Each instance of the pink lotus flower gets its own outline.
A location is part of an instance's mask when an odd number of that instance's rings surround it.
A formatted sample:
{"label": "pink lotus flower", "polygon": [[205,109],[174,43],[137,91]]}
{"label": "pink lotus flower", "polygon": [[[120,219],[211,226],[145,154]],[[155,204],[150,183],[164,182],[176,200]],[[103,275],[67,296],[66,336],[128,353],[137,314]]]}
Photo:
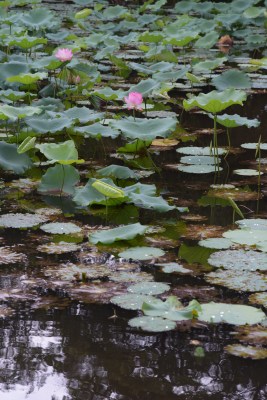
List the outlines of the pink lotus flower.
{"label": "pink lotus flower", "polygon": [[142,109],[141,105],[143,101],[143,98],[141,93],[137,92],[130,92],[128,95],[128,97],[124,97],[124,100],[129,110],[131,109],[135,110],[139,110],[142,111]]}
{"label": "pink lotus flower", "polygon": [[73,56],[72,50],[67,48],[59,48],[55,54],[55,57],[59,59],[62,62],[71,61],[71,60]]}

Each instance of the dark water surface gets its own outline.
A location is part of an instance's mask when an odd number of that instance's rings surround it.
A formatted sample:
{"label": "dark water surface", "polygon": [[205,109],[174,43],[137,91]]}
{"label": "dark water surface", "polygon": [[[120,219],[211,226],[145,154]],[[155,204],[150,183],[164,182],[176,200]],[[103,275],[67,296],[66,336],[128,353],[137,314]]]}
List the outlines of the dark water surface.
{"label": "dark water surface", "polygon": [[[152,335],[138,333],[128,328],[123,317],[113,320],[108,319],[112,313],[110,307],[99,306],[81,307],[74,305],[64,311],[26,313],[25,308],[18,312],[17,318],[1,321],[1,400],[16,400],[27,399],[31,400],[64,399],[82,400],[97,399],[188,399],[267,399],[266,368],[266,361],[256,361],[244,360],[226,355],[222,352],[224,344],[229,342],[229,332],[225,329],[214,327],[207,329],[188,332],[175,332]],[[194,346],[191,340],[200,340],[205,350],[205,358],[194,358]]]}
{"label": "dark water surface", "polygon": [[[224,347],[236,341],[231,333],[235,328],[229,325],[200,325],[196,327],[182,326],[176,331],[156,334],[142,333],[128,326],[128,320],[138,314],[117,309],[110,305],[85,304],[81,301],[70,302],[64,292],[59,294],[55,306],[34,307],[36,300],[10,301],[15,311],[12,315],[0,320],[0,400],[176,400],[267,400],[267,360],[255,361],[232,356],[224,352]],[[200,207],[197,202],[207,191],[212,183],[235,183],[242,186],[247,185],[254,190],[258,191],[257,178],[244,178],[233,174],[234,168],[248,168],[249,163],[255,164],[255,151],[245,151],[229,155],[223,172],[214,180],[214,174],[202,175],[186,174],[168,169],[165,165],[179,162],[175,150],[153,155],[154,162],[163,169],[160,174],[154,174],[142,183],[155,183],[162,193],[174,198],[179,206],[188,206],[190,213],[206,217],[205,225],[232,226],[233,214],[231,207],[218,207],[214,210],[209,207]],[[21,244],[21,248],[29,254],[29,263],[22,267],[3,267],[0,277],[0,289],[8,291],[16,287],[21,279],[39,276],[39,268],[68,260],[68,256],[42,255],[35,250],[41,232],[22,231],[15,235],[10,229],[4,235],[6,245]],[[188,301],[195,297],[208,302],[213,300],[248,303],[248,295],[210,286],[200,277],[172,277],[154,272],[156,280],[170,281],[180,289],[188,290],[188,295],[181,296]],[[257,142],[260,135],[262,143],[267,140],[266,91],[258,94],[250,94],[244,106],[233,108],[232,113],[241,113],[249,118],[260,118],[261,124],[258,129],[237,128],[232,130],[231,138],[233,148],[245,142]],[[73,214],[72,220],[93,226],[106,223],[101,215],[86,215],[74,209],[72,202],[43,198],[43,204],[57,204],[65,213]],[[267,182],[265,173],[261,180],[262,199],[238,203],[246,206],[243,210],[247,218],[267,217]],[[211,120],[202,114],[190,114],[183,113],[183,124],[191,133],[198,129],[213,127]],[[145,210],[139,210],[138,220],[142,223],[163,225],[174,214],[160,214]],[[87,145],[79,149],[79,156],[89,159],[94,152],[94,161],[101,164],[105,155],[100,143],[96,150]],[[212,136],[203,134],[198,137],[197,145],[208,147]],[[3,200],[2,213],[10,211],[15,200]],[[47,2],[53,9],[67,13],[61,2]],[[47,298],[52,293],[39,285],[40,298]],[[116,146],[107,141],[104,146],[107,153],[116,151]],[[195,245],[197,240],[179,238],[180,243]],[[219,135],[219,145],[227,145],[226,134]],[[112,211],[108,224],[119,224],[119,214],[112,221]],[[103,161],[106,165],[117,162],[112,156]],[[197,356],[196,350],[199,345],[204,351],[202,358]],[[178,255],[179,244],[170,250]],[[199,289],[196,295],[190,292],[194,286]],[[265,157],[263,171],[267,170],[267,162]],[[40,201],[40,197],[32,197],[32,201]],[[212,293],[201,293],[201,288]]]}

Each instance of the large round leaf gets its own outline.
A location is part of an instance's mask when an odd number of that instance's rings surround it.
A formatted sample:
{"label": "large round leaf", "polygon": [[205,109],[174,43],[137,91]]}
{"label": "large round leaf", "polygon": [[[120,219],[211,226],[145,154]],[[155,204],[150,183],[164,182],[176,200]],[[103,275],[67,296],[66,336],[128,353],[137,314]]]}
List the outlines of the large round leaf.
{"label": "large round leaf", "polygon": [[213,78],[212,82],[215,87],[219,90],[224,90],[229,88],[242,89],[247,89],[251,87],[251,83],[249,77],[243,72],[238,70],[232,69],[225,72],[214,78]]}
{"label": "large round leaf", "polygon": [[130,293],[125,293],[127,294],[118,295],[111,298],[111,303],[115,304],[123,308],[131,310],[141,310],[142,308],[143,303],[145,302],[149,303],[154,300],[154,297],[140,294]]}
{"label": "large round leaf", "polygon": [[[215,267],[222,267],[226,269],[249,270],[248,271],[264,270],[263,271],[267,270],[267,254],[252,250],[247,251],[240,249],[242,250],[229,250],[216,252],[211,255],[208,260],[209,264]],[[261,234],[263,231],[256,231]],[[248,233],[244,229],[244,234]]]}
{"label": "large round leaf", "polygon": [[188,100],[184,100],[183,103],[185,110],[189,110],[195,107],[198,107],[206,111],[211,113],[216,114],[222,111],[232,105],[236,104],[243,105],[243,103],[246,99],[246,93],[242,91],[233,89],[226,89],[225,91],[221,92],[216,91],[212,91],[206,94],[201,93],[197,96],[193,96]]}
{"label": "large round leaf", "polygon": [[121,240],[130,240],[134,238],[138,235],[142,235],[146,232],[147,226],[144,226],[139,223],[135,223],[137,224],[131,224],[116,228],[106,230],[98,231],[94,233],[89,236],[89,241],[94,244],[99,243],[108,244]]}
{"label": "large round leaf", "polygon": [[15,173],[19,174],[23,173],[32,166],[32,164],[31,160],[27,154],[18,154],[17,149],[17,145],[15,144],[11,144],[1,141],[0,144],[0,167],[6,170],[14,171]]}
{"label": "large round leaf", "polygon": [[201,311],[199,312],[198,319],[206,322],[215,323],[227,323],[235,325],[255,324],[259,323],[264,320],[266,316],[264,312],[254,307],[243,305],[220,303],[212,303],[202,304],[201,307]]}
{"label": "large round leaf", "polygon": [[39,149],[45,156],[48,159],[54,162],[57,162],[61,164],[70,164],[80,162],[80,160],[78,160],[78,152],[75,146],[75,143],[71,140],[70,140],[60,143],[52,143],[36,144],[35,147]]}
{"label": "large round leaf", "polygon": [[150,247],[134,247],[119,253],[119,257],[126,258],[126,259],[143,260],[149,260],[156,257],[156,258],[165,255],[164,251],[158,248]]}
{"label": "large round leaf", "polygon": [[170,287],[169,285],[164,283],[158,282],[145,282],[141,283],[138,283],[134,285],[129,286],[127,290],[131,293],[143,294],[148,295],[155,295],[163,293],[167,291],[169,291]]}
{"label": "large round leaf", "polygon": [[134,120],[132,119],[115,121],[111,122],[111,126],[122,131],[122,134],[126,137],[130,139],[153,140],[158,136],[165,137],[176,128],[177,120],[174,118],[156,118],[154,119],[138,119]]}
{"label": "large round leaf", "polygon": [[176,325],[177,324],[173,321],[168,320],[158,317],[154,317],[145,316],[141,317],[137,317],[129,320],[128,324],[132,327],[142,329],[143,331],[154,332],[164,332],[169,331],[175,329]]}

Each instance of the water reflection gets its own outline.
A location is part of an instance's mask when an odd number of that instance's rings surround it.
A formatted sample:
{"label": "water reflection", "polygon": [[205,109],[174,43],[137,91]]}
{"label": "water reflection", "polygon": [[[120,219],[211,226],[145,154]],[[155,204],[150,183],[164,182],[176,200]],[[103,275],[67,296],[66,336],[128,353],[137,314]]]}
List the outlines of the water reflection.
{"label": "water reflection", "polygon": [[[223,353],[223,346],[231,341],[228,331],[219,328],[170,333],[146,336],[127,328],[126,319],[120,318],[113,320],[107,318],[113,313],[110,307],[81,307],[78,316],[76,305],[67,310],[51,312],[22,313],[18,310],[17,318],[1,320],[0,337],[0,358],[1,376],[0,380],[1,400],[91,400],[119,399],[126,400],[195,399],[221,399],[225,400],[240,399],[257,399],[262,400],[267,398],[267,389],[263,361],[249,361],[229,356]],[[201,359],[194,356],[195,345],[189,344],[191,339],[200,340],[206,355]]]}

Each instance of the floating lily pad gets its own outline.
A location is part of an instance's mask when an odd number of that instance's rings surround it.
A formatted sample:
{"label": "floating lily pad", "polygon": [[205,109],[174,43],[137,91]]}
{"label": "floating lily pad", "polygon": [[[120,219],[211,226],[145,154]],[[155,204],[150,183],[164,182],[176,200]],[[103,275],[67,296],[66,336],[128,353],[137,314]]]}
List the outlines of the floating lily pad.
{"label": "floating lily pad", "polygon": [[267,150],[267,143],[243,143],[245,144],[241,144],[241,147],[246,149],[255,150],[259,148],[262,150]]}
{"label": "floating lily pad", "polygon": [[202,165],[200,166],[206,165],[210,165],[217,164],[221,161],[216,159],[218,158],[213,159],[215,158],[211,156],[183,156],[182,158],[181,156],[180,162],[185,164]]}
{"label": "floating lily pad", "polygon": [[27,213],[23,214],[19,213],[12,213],[8,214],[4,214],[0,216],[0,227],[11,228],[28,228],[36,226],[47,221],[49,219],[45,216],[44,216],[37,214],[33,214]]}
{"label": "floating lily pad", "polygon": [[247,219],[239,220],[235,222],[241,229],[264,230],[264,231],[266,230],[267,232],[267,219],[257,218],[253,218],[251,219]]}
{"label": "floating lily pad", "polygon": [[193,271],[185,268],[180,264],[173,262],[171,262],[169,263],[155,264],[155,266],[157,266],[161,267],[162,271],[162,272],[167,273],[180,273],[185,274],[190,273]]}
{"label": "floating lily pad", "polygon": [[233,173],[238,175],[245,176],[258,176],[263,174],[263,172],[259,172],[258,170],[252,169],[237,169],[233,171]]}
{"label": "floating lily pad", "polygon": [[129,326],[142,329],[143,331],[154,332],[164,332],[169,331],[175,329],[176,325],[177,324],[173,321],[168,320],[158,317],[154,317],[145,316],[141,317],[137,317],[132,319],[128,322]]}
{"label": "floating lily pad", "polygon": [[222,238],[209,238],[199,241],[198,243],[200,246],[213,249],[227,249],[233,245],[233,243],[230,239]]}
{"label": "floating lily pad", "polygon": [[235,325],[243,325],[247,324],[251,325],[259,323],[267,317],[264,312],[254,307],[243,305],[234,304],[218,303],[210,302],[212,303],[201,304],[201,309],[199,312],[198,319],[206,322],[215,323],[227,323]]}
{"label": "floating lily pad", "polygon": [[[208,147],[201,147],[192,146],[188,147],[183,147],[176,149],[177,152],[182,154],[198,156],[210,156],[214,154],[214,150],[212,148]],[[222,155],[226,153],[226,150],[221,148],[218,148],[218,155]],[[217,148],[216,150],[216,155],[217,153]]]}
{"label": "floating lily pad", "polygon": [[267,278],[263,275],[259,273],[255,272],[234,270],[217,270],[219,271],[209,273],[204,276],[205,280],[212,284],[221,285],[237,291],[250,292],[263,292],[267,290]]}
{"label": "floating lily pad", "polygon": [[236,269],[240,271],[244,270],[253,271],[260,270],[264,271],[267,270],[267,255],[260,252],[255,251],[251,250],[247,251],[240,249],[242,250],[229,250],[216,252],[211,255],[208,260],[209,264],[215,267],[222,267],[226,269]]}
{"label": "floating lily pad", "polygon": [[188,173],[201,174],[214,173],[222,170],[222,168],[214,165],[204,165],[206,164],[200,165],[180,165],[182,164],[178,165],[177,169],[182,172]]}
{"label": "floating lily pad", "polygon": [[57,222],[53,223],[49,223],[41,226],[40,228],[44,231],[48,233],[55,234],[72,234],[79,233],[82,231],[80,227],[77,225],[73,223],[67,222],[69,223],[61,222],[63,223]]}
{"label": "floating lily pad", "polygon": [[136,260],[149,260],[153,258],[157,258],[164,255],[165,253],[164,251],[158,248],[150,247],[134,247],[119,253],[119,257]]}
{"label": "floating lily pad", "polygon": [[251,303],[256,304],[260,304],[267,308],[267,293],[256,293],[252,295],[250,295],[249,300]]}
{"label": "floating lily pad", "polygon": [[239,344],[232,344],[234,345],[229,345],[224,347],[224,350],[229,354],[244,358],[249,358],[255,360],[263,359],[267,358],[267,349],[261,348],[262,347],[251,346],[247,346]]}
{"label": "floating lily pad", "polygon": [[159,282],[143,282],[145,283],[140,283],[133,285],[132,285],[127,288],[128,292],[132,293],[148,295],[155,295],[163,293],[170,290],[170,286],[167,284]]}
{"label": "floating lily pad", "polygon": [[160,317],[168,319],[174,321],[182,321],[192,319],[197,316],[201,309],[200,304],[195,300],[191,301],[188,306],[184,307],[181,303],[176,296],[170,296],[164,301],[156,298],[149,303],[144,302],[142,307],[142,311],[143,311],[145,315],[153,317]]}
{"label": "floating lily pad", "polygon": [[116,241],[125,240],[130,240],[134,238],[138,235],[142,235],[146,232],[147,226],[144,226],[139,223],[135,223],[137,224],[131,224],[116,228],[106,230],[98,231],[90,235],[89,236],[89,240],[90,242],[95,244],[99,242],[102,243],[106,244],[110,244]]}
{"label": "floating lily pad", "polygon": [[256,245],[267,241],[267,230],[247,229],[235,229],[237,230],[232,230],[224,232],[223,235],[226,238],[230,239],[232,242],[244,245]]}
{"label": "floating lily pad", "polygon": [[141,310],[142,306],[145,301],[149,303],[149,302],[154,300],[154,297],[145,295],[137,294],[133,294],[127,293],[121,295],[115,296],[111,298],[111,303],[115,304],[123,308],[130,310]]}

